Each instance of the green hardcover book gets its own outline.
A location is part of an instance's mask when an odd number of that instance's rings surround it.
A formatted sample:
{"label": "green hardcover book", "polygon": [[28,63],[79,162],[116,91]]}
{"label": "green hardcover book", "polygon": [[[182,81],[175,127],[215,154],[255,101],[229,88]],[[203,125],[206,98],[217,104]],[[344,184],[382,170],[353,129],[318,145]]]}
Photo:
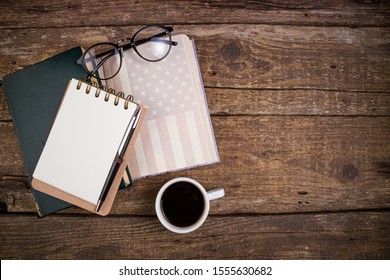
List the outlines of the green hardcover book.
{"label": "green hardcover book", "polygon": [[[81,65],[77,64],[77,60],[82,55],[82,51],[80,47],[76,47],[62,53],[26,68],[6,76],[1,82],[4,90],[23,156],[30,184],[31,184],[32,176],[47,139],[61,101],[69,80],[73,78],[78,79],[85,77],[86,74]],[[31,188],[34,195],[38,211],[38,215],[42,217],[66,208],[73,205]],[[121,189],[133,185],[130,174],[127,168],[121,183]]]}

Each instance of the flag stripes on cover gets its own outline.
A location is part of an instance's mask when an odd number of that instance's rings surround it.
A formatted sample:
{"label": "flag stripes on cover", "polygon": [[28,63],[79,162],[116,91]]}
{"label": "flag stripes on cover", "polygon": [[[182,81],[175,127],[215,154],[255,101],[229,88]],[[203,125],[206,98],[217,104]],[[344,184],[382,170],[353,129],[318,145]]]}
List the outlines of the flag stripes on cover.
{"label": "flag stripes on cover", "polygon": [[193,166],[201,164],[210,159],[207,147],[203,147],[200,130],[196,122],[196,111],[188,111],[190,112],[181,113],[160,118],[156,120],[148,120],[141,129],[141,133],[136,142],[135,150],[130,161],[130,168],[134,179],[146,176],[149,174],[157,174],[166,172],[170,170],[184,169],[188,166]]}

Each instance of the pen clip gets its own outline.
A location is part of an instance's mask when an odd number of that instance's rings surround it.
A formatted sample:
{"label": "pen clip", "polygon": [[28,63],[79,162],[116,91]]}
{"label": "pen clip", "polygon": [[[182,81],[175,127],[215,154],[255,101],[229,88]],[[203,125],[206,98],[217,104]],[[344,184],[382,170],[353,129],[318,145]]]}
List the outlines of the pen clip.
{"label": "pen clip", "polygon": [[119,146],[118,150],[118,154],[122,159],[125,150],[126,150],[128,143],[129,143],[132,136],[133,132],[137,126],[140,118],[141,113],[141,107],[138,107],[134,114],[133,115],[129,123],[125,133]]}

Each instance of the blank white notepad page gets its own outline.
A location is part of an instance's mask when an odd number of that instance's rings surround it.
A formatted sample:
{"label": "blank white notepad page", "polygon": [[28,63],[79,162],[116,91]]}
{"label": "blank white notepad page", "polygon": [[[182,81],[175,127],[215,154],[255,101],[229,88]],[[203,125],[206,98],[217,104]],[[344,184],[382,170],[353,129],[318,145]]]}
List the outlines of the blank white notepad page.
{"label": "blank white notepad page", "polygon": [[130,103],[128,109],[124,109],[125,100],[120,98],[118,106],[114,105],[115,96],[111,95],[108,101],[104,100],[106,92],[101,91],[99,97],[95,97],[96,88],[92,87],[90,93],[86,93],[87,83],[82,83],[81,88],[77,89],[78,80],[72,79],[66,92],[52,128],[34,173],[33,177],[47,184],[94,204],[97,202],[127,127],[136,109],[136,104]]}

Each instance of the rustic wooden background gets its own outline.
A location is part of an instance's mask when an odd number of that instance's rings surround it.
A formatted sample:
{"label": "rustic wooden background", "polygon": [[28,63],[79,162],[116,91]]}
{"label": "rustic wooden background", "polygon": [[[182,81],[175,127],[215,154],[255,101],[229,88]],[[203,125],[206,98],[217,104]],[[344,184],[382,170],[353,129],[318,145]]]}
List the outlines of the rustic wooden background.
{"label": "rustic wooden background", "polygon": [[[29,188],[17,139],[3,91],[0,91],[0,259],[282,259],[390,259],[390,1],[350,1],[346,0],[314,1],[80,1],[69,0],[21,1],[1,0],[0,5],[0,77],[78,45],[86,47],[101,41],[114,41],[132,34],[143,25],[155,23],[173,25],[175,34],[184,33],[195,39],[221,162],[217,164],[142,180],[131,190],[120,191],[111,214],[104,218],[90,214],[75,207],[37,220],[33,197]],[[227,197],[211,203],[211,214],[203,226],[191,234],[179,235],[168,232],[159,224],[154,211],[154,199],[161,185],[176,176],[189,176],[199,181],[208,189],[224,186]]]}

